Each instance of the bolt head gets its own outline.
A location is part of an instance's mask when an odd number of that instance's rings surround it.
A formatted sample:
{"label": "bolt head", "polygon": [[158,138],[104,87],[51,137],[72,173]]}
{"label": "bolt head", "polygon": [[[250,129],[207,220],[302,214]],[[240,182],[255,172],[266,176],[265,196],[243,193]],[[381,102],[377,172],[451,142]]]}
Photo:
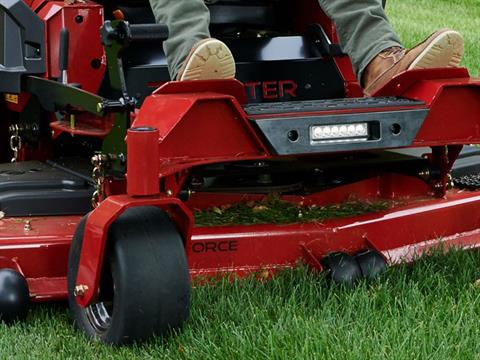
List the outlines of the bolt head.
{"label": "bolt head", "polygon": [[77,285],[74,290],[74,296],[79,297],[83,297],[88,290],[88,286],[81,284],[82,285]]}
{"label": "bolt head", "polygon": [[28,231],[32,230],[31,222],[29,220],[25,222],[24,227],[24,231]]}

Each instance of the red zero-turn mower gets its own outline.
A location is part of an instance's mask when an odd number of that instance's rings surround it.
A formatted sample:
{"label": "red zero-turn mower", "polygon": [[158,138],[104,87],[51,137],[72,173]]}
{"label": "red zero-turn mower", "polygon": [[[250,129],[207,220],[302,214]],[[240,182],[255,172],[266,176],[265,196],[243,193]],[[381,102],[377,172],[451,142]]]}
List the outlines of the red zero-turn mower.
{"label": "red zero-turn mower", "polygon": [[[263,277],[303,262],[320,271],[327,269],[331,280],[348,285],[363,277],[373,277],[390,264],[408,260],[434,246],[472,248],[480,245],[480,179],[475,177],[480,167],[480,150],[466,145],[480,143],[480,79],[472,79],[465,68],[418,70],[400,74],[370,98],[364,97],[347,56],[342,52],[332,22],[323,14],[316,0],[218,1],[210,5],[213,35],[227,42],[237,60],[237,80],[185,82],[170,82],[161,43],[169,34],[164,26],[155,24],[147,0],[105,0],[104,4],[90,1],[0,0],[0,316],[6,323],[25,316],[29,302],[68,299],[74,324],[88,335],[114,345],[143,340],[181,326],[188,317],[190,281],[200,284],[208,277],[254,274]],[[239,204],[272,198],[307,209],[335,206],[354,199],[365,203],[388,202],[388,207],[377,211],[315,221],[293,221],[282,223],[203,225],[194,222],[195,214],[220,212]]]}

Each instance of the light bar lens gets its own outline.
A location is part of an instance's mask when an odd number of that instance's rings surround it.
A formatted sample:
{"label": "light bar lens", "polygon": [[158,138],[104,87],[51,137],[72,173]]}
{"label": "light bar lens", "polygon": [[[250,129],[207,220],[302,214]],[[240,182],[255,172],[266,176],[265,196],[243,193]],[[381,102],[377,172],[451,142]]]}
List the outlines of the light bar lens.
{"label": "light bar lens", "polygon": [[311,126],[310,131],[311,140],[315,142],[332,142],[355,141],[364,141],[368,140],[369,134],[368,127],[368,123],[357,123],[353,124],[343,124]]}

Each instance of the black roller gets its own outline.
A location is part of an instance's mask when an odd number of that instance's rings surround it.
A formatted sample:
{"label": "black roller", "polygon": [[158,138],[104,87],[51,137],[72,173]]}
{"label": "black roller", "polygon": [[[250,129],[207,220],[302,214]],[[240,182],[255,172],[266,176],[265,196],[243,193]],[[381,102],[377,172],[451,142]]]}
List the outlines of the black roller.
{"label": "black roller", "polygon": [[26,318],[29,305],[29,291],[26,279],[19,273],[11,269],[0,269],[0,320],[8,324],[18,320],[22,320]]}
{"label": "black roller", "polygon": [[381,254],[375,251],[368,250],[368,251],[359,254],[355,256],[362,273],[363,277],[372,280],[378,278],[381,274],[385,272],[387,268],[387,265],[385,260]]}
{"label": "black roller", "polygon": [[344,253],[338,252],[329,255],[322,260],[322,264],[329,270],[329,276],[335,283],[349,287],[353,287],[362,276],[361,270],[357,262],[353,257],[349,255]]}

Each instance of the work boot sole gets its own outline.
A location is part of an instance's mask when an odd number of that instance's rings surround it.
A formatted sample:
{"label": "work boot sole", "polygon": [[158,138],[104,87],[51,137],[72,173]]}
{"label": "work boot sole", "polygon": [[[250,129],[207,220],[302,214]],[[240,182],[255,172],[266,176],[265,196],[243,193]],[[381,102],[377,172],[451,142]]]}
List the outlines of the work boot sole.
{"label": "work boot sole", "polygon": [[365,95],[370,96],[375,93],[397,75],[405,71],[416,69],[459,67],[464,51],[464,43],[461,34],[455,31],[447,29],[443,29],[432,34],[423,42],[405,53],[405,56],[371,83],[364,90]]}
{"label": "work boot sole", "polygon": [[455,31],[448,30],[435,37],[432,41],[417,57],[408,68],[408,70],[417,69],[437,68],[454,67],[458,67],[462,59],[464,51],[464,43],[461,34]]}
{"label": "work boot sole", "polygon": [[227,79],[231,79],[235,77],[236,68],[233,56],[229,48],[222,42],[216,39],[210,39],[212,38],[199,41],[192,49],[186,59],[184,65],[180,71],[177,80],[181,81],[200,80]]}

